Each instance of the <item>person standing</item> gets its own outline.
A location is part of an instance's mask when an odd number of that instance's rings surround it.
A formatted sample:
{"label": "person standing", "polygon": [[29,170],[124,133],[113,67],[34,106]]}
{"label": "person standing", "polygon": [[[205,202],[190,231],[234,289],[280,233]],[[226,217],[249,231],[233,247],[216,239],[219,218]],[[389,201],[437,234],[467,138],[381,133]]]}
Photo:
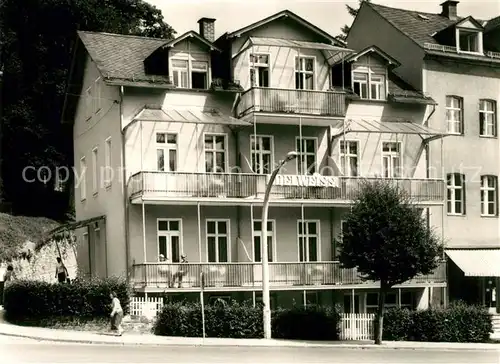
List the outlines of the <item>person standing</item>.
{"label": "person standing", "polygon": [[62,261],[63,260],[59,257],[57,257],[57,263],[56,272],[55,276],[59,283],[66,283],[67,280],[69,276],[67,269]]}
{"label": "person standing", "polygon": [[[178,266],[178,270],[173,276],[172,283],[172,287],[175,286],[176,280],[178,283],[178,288],[182,288],[182,281],[187,272],[187,267],[183,269],[182,265]],[[185,255],[181,255],[181,264],[186,264],[188,263],[187,259]]]}
{"label": "person standing", "polygon": [[118,295],[114,292],[110,292],[110,297],[112,301],[112,310],[110,315],[111,319],[111,330],[113,331],[117,331],[118,336],[121,336],[123,332],[122,324],[123,314],[123,310],[120,301],[117,296]]}

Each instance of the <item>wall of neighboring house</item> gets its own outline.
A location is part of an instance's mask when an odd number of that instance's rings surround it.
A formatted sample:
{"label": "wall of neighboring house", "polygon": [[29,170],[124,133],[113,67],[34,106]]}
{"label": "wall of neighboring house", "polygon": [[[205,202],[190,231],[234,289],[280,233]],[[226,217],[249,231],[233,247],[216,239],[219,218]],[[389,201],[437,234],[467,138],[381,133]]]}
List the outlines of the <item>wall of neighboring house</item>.
{"label": "wall of neighboring house", "polygon": [[[439,173],[443,166],[445,173],[464,173],[466,178],[466,208],[465,215],[457,216],[445,216],[444,223],[444,234],[446,238],[447,245],[451,247],[500,247],[500,228],[498,216],[488,217],[481,217],[480,175],[487,175],[500,176],[500,146],[498,137],[480,137],[479,104],[479,99],[487,99],[494,100],[498,104],[500,100],[500,67],[469,65],[464,63],[428,60],[423,74],[427,85],[427,90],[438,103],[436,110],[430,121],[430,126],[435,129],[446,130],[446,95],[453,95],[463,98],[464,135],[450,136],[443,139],[444,163],[441,167],[441,147],[439,141],[431,142],[430,147],[430,153],[432,164],[432,172]],[[442,227],[440,215],[433,219],[433,224]],[[498,109],[496,118],[498,124]]]}
{"label": "wall of neighboring house", "polygon": [[[89,266],[93,276],[124,275],[126,271],[126,253],[124,227],[123,192],[121,170],[121,142],[119,92],[118,87],[105,86],[99,72],[89,56],[85,61],[85,68],[82,91],[76,112],[74,126],[74,160],[76,177],[75,194],[75,208],[77,220],[82,220],[102,215],[106,215],[106,222],[90,226],[88,235],[84,235],[86,229],[79,229],[78,238],[82,247],[79,259],[90,260],[89,264],[82,263],[82,266]],[[97,162],[94,167],[93,151],[97,147]],[[81,158],[85,158],[86,170],[83,174]],[[106,175],[105,168],[109,164],[110,175]],[[96,168],[99,176],[94,181]],[[110,150],[106,145],[111,141]]]}
{"label": "wall of neighboring house", "polygon": [[[250,53],[260,53],[269,55],[270,81],[269,87],[276,88],[295,89],[295,63],[297,55],[314,57],[314,90],[327,90],[330,86],[330,69],[322,52],[317,50],[305,49],[298,49],[289,47],[273,46],[253,46],[241,53],[233,59],[233,76],[236,81],[237,79],[245,90],[251,88],[250,75]],[[232,53],[233,55],[238,53],[249,37],[257,37],[276,38],[305,41],[314,42],[325,42],[325,40],[320,38],[317,34],[299,25],[293,21],[288,19],[279,19],[244,34],[240,37],[233,39],[232,46]]]}
{"label": "wall of neighboring house", "polygon": [[[359,148],[359,176],[370,177],[383,175],[382,148],[384,142],[393,142],[400,143],[400,153],[402,164],[402,176],[409,178],[426,178],[426,160],[425,152],[420,153],[422,142],[420,135],[398,134],[359,133],[351,132],[337,138],[333,141],[332,158],[340,168],[340,147],[341,141],[357,141]],[[375,124],[382,121],[384,122],[412,120],[415,124],[422,125],[428,107],[424,105],[412,105],[408,104],[400,105],[383,102],[375,102],[359,100],[350,102],[347,109],[346,118],[346,126],[350,124],[348,120],[359,121],[362,125],[364,120],[369,123]]]}
{"label": "wall of neighboring house", "polygon": [[418,45],[388,22],[377,13],[369,6],[362,6],[350,30],[346,40],[348,48],[358,51],[374,45],[393,57],[401,63],[401,66],[396,69],[396,73],[403,79],[417,89],[422,89],[422,69],[424,52]]}

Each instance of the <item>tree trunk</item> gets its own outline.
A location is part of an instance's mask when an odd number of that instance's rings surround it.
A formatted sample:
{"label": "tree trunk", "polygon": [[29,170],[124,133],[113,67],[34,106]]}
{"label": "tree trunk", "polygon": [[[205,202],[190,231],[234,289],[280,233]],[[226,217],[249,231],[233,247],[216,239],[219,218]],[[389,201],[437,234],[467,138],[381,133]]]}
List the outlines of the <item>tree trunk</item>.
{"label": "tree trunk", "polygon": [[379,293],[378,307],[376,316],[375,335],[375,345],[382,345],[383,324],[383,320],[385,305],[385,299],[387,290],[385,282],[381,282]]}

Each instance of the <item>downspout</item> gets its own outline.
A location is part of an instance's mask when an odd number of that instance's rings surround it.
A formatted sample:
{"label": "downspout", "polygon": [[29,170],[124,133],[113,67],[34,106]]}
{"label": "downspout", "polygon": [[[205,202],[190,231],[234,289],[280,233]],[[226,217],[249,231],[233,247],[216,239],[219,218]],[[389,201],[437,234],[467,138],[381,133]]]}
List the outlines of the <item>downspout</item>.
{"label": "downspout", "polygon": [[124,198],[124,226],[125,230],[126,260],[126,275],[129,280],[131,271],[130,268],[130,252],[129,229],[129,209],[128,188],[126,168],[126,145],[125,147],[126,140],[125,136],[126,128],[123,128],[123,112],[122,108],[124,92],[124,87],[120,85],[119,94],[119,102],[120,124],[122,151],[121,162],[122,178],[123,182],[121,185]]}
{"label": "downspout", "polygon": [[[428,142],[425,140],[423,140],[425,153],[426,157],[426,177],[427,179],[431,178],[430,173],[431,164],[430,161],[430,150]],[[428,126],[428,123],[433,114],[435,113],[436,109],[436,105],[435,102],[432,106],[432,110],[424,122],[424,126]],[[430,219],[431,217],[430,208],[427,208],[426,216],[427,224],[427,228],[430,232],[431,226]]]}

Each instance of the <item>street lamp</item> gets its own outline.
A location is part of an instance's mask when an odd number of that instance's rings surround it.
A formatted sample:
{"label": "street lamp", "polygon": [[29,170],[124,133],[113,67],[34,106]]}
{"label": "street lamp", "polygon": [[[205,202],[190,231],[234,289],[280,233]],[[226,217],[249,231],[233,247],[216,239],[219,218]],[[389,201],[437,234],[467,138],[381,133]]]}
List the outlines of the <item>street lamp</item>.
{"label": "street lamp", "polygon": [[268,244],[267,235],[267,226],[269,203],[270,192],[276,177],[282,167],[288,162],[298,157],[298,152],[293,151],[288,153],[285,159],[281,161],[277,167],[273,170],[266,188],[262,210],[261,227],[261,256],[262,264],[262,286],[263,314],[264,336],[265,339],[271,339],[271,316],[270,301],[269,278]]}

